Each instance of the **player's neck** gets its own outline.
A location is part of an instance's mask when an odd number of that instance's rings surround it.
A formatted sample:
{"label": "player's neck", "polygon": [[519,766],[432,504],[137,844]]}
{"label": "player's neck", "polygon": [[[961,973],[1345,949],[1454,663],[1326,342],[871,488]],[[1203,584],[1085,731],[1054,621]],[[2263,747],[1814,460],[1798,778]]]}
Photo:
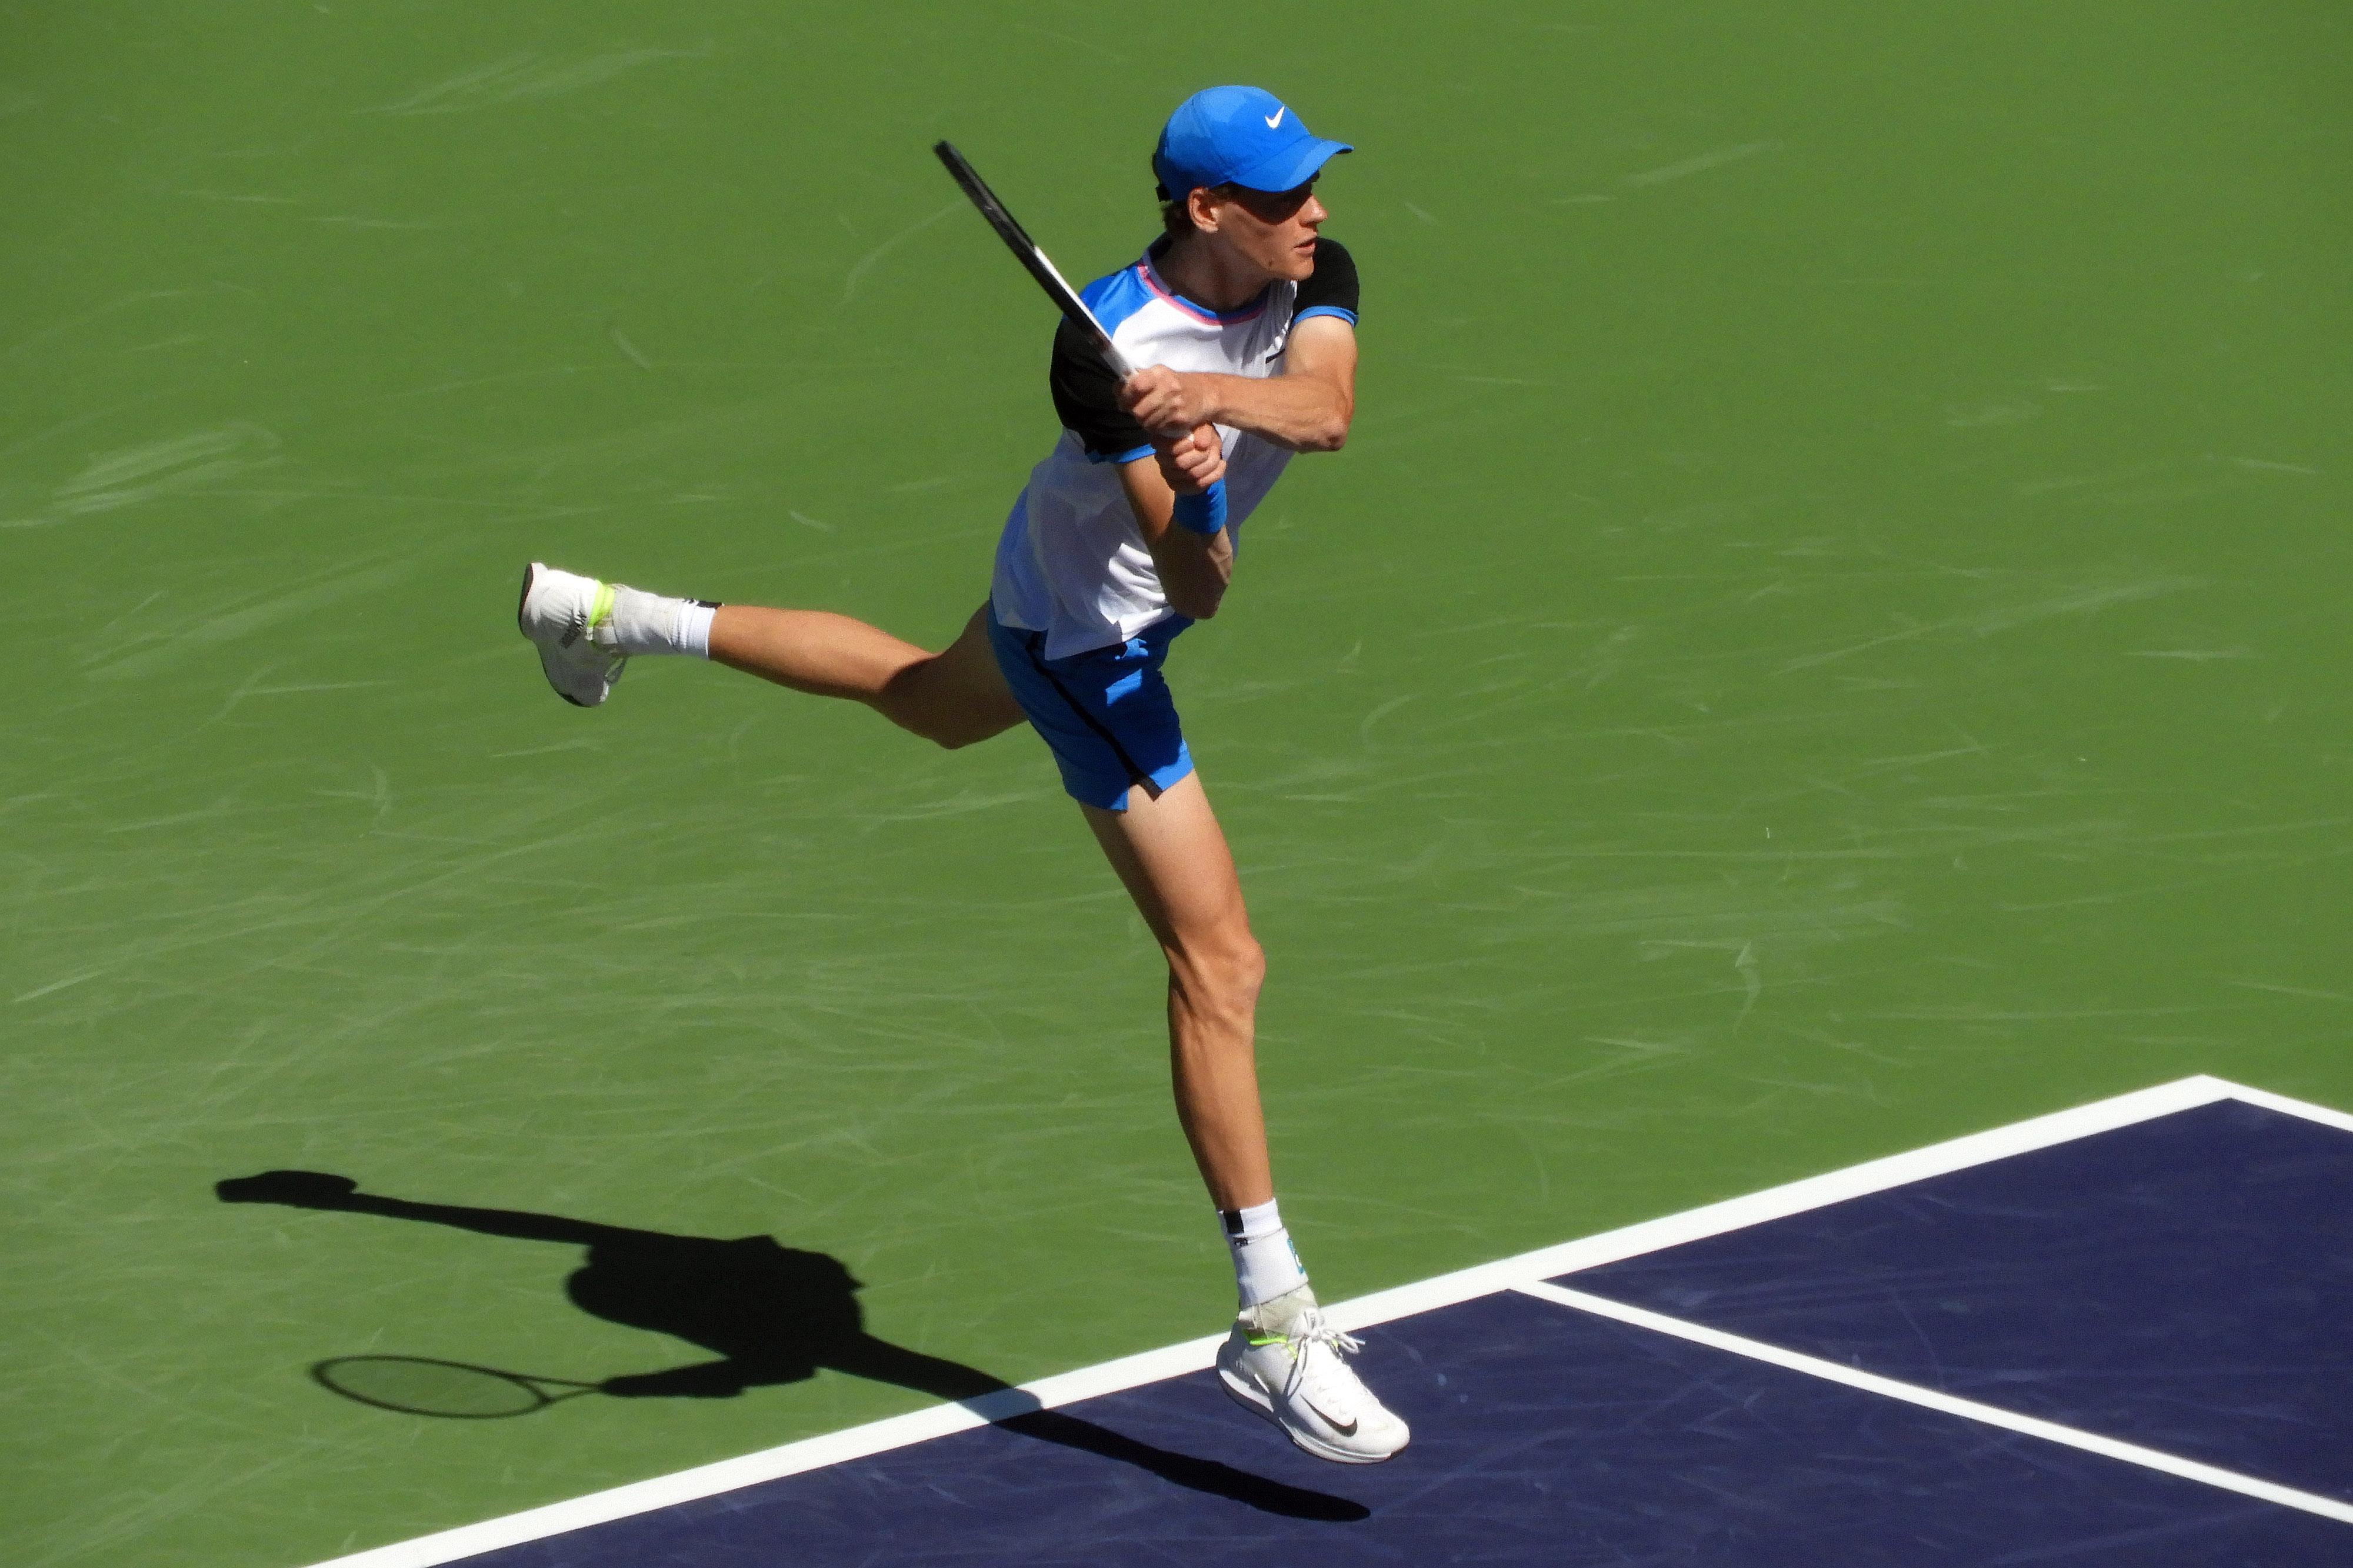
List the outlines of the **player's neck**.
{"label": "player's neck", "polygon": [[1174,238],[1153,262],[1164,280],[1186,298],[1219,312],[1239,310],[1259,295],[1273,277],[1262,268],[1197,232]]}

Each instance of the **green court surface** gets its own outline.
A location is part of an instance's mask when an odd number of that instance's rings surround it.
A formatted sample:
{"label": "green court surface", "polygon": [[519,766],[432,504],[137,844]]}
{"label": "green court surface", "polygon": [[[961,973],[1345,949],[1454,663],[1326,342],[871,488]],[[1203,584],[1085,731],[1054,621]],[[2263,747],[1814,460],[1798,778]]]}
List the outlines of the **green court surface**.
{"label": "green court surface", "polygon": [[1222,1249],[1166,1102],[1158,959],[1026,731],[956,754],[720,670],[648,660],[593,714],[555,701],[512,623],[516,577],[533,557],[681,594],[840,608],[938,642],[979,602],[1003,511],[1050,437],[1046,308],[924,151],[953,136],[1073,277],[1120,266],[1154,230],[1147,153],[1161,116],[1195,86],[1256,79],[1357,149],[1322,187],[1366,280],[1360,416],[1345,453],[1302,461],[1253,524],[1227,612],[1180,643],[1171,673],[1272,959],[1261,1045],[1285,1209],[1326,1298],[1345,1297],[2192,1071],[2353,1105],[2344,881],[2353,837],[2347,641],[2353,23],[2324,4],[1264,5],[1240,23],[1068,5],[249,3],[0,7],[0,570],[11,616],[0,750],[0,1086],[5,1114],[8,1563],[293,1565],[913,1408],[922,1394],[833,1373],[725,1398],[578,1399],[515,1421],[428,1421],[337,1399],[308,1374],[326,1357],[406,1353],[591,1381],[704,1358],[565,1300],[581,1248],[359,1215],[220,1204],[214,1182],[277,1166],[341,1173],[373,1193],[721,1239],[765,1235],[848,1266],[875,1335],[1018,1381],[1213,1331],[1230,1302]]}

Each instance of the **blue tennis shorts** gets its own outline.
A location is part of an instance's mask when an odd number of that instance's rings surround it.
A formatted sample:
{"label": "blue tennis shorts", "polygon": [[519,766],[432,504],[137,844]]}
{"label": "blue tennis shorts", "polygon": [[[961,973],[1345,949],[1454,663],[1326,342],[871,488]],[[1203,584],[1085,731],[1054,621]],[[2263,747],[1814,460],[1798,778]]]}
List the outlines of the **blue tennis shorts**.
{"label": "blue tennis shorts", "polygon": [[1155,794],[1184,778],[1194,767],[1162,668],[1169,643],[1192,622],[1178,615],[1156,623],[1127,641],[1049,660],[1044,655],[1045,633],[1004,626],[990,608],[988,631],[997,663],[1022,710],[1054,754],[1067,794],[1082,804],[1124,812],[1131,786],[1149,783]]}

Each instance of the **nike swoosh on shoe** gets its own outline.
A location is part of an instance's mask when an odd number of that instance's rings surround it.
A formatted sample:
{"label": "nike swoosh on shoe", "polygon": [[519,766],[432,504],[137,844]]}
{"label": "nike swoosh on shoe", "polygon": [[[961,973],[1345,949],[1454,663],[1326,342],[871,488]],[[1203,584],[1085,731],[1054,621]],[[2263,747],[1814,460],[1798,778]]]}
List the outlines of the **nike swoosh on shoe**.
{"label": "nike swoosh on shoe", "polygon": [[1303,1398],[1302,1402],[1342,1436],[1352,1436],[1357,1434],[1358,1423],[1355,1420],[1342,1422],[1332,1416],[1311,1400]]}

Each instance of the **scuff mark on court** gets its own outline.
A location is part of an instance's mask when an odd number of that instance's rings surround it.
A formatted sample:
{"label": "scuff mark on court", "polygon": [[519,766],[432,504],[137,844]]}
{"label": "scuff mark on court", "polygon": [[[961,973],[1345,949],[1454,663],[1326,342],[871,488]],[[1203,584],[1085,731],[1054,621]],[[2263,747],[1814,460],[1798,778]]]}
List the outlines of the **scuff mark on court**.
{"label": "scuff mark on court", "polygon": [[1620,183],[1630,186],[1646,187],[1670,182],[1778,150],[1785,144],[1776,141],[1760,141],[1720,148],[1676,163],[1620,176]]}

